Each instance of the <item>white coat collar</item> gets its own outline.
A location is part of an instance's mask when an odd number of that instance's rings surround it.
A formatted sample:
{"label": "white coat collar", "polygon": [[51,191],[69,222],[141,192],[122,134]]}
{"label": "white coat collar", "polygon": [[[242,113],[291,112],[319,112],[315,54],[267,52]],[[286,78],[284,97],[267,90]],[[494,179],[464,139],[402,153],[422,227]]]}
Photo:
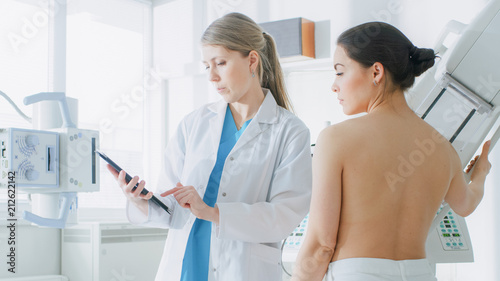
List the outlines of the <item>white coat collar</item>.
{"label": "white coat collar", "polygon": [[[272,94],[269,89],[262,88],[265,95],[265,98],[258,111],[236,144],[232,151],[235,151],[244,145],[249,141],[270,127],[268,124],[277,123],[279,119],[278,114],[278,106]],[[211,134],[211,140],[214,153],[217,152],[220,140],[224,120],[227,108],[227,104],[224,100],[208,105],[208,109],[217,114],[209,119],[209,126]]]}
{"label": "white coat collar", "polygon": [[[272,94],[269,89],[263,88],[262,89],[264,93],[265,98],[253,120],[254,122],[256,121],[260,123],[266,123],[270,124],[278,122],[278,106]],[[220,115],[225,116],[226,111],[228,103],[222,100],[212,104],[208,106],[208,109]]]}

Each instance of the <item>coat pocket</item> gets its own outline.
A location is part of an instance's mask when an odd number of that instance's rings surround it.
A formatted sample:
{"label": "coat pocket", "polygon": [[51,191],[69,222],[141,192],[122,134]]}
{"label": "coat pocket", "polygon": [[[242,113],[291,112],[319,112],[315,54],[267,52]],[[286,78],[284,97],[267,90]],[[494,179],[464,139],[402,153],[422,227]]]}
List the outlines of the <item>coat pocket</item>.
{"label": "coat pocket", "polygon": [[281,267],[281,253],[280,249],[269,246],[262,244],[255,243],[251,245],[250,265],[251,265],[249,273],[251,277],[249,280],[267,281],[267,280],[271,281],[282,280]]}

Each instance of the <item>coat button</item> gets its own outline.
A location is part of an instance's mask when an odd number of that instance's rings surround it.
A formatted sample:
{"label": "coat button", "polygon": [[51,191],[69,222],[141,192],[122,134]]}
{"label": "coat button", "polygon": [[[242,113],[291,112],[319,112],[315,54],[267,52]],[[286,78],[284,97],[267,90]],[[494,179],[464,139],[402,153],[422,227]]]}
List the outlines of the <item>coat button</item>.
{"label": "coat button", "polygon": [[234,157],[231,156],[230,159],[232,162],[234,159]]}
{"label": "coat button", "polygon": [[222,196],[225,197],[226,195],[225,191],[224,193],[223,191]]}

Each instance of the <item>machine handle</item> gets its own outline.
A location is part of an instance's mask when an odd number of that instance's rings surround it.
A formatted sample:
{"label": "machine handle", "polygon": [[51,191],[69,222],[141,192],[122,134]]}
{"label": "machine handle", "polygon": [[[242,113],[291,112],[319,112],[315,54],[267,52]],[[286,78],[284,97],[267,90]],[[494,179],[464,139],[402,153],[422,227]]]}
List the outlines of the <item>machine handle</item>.
{"label": "machine handle", "polygon": [[455,20],[452,20],[448,22],[439,36],[439,38],[436,44],[435,43],[434,51],[437,53],[441,56],[447,51],[447,47],[443,44],[445,39],[447,38],[450,33],[455,33],[459,35],[462,33],[467,25],[463,23],[459,22]]}
{"label": "machine handle", "polygon": [[70,116],[69,109],[67,102],[66,96],[64,92],[42,92],[29,96],[25,97],[23,101],[25,105],[27,105],[42,101],[49,100],[58,101],[59,103],[61,113],[63,121],[62,128],[76,128],[76,125],[72,121]]}
{"label": "machine handle", "polygon": [[27,211],[23,211],[23,217],[24,219],[40,226],[56,228],[62,229],[65,228],[71,204],[75,201],[76,197],[76,192],[65,192],[60,194],[60,198],[62,198],[62,202],[59,211],[59,218],[55,219],[44,218]]}

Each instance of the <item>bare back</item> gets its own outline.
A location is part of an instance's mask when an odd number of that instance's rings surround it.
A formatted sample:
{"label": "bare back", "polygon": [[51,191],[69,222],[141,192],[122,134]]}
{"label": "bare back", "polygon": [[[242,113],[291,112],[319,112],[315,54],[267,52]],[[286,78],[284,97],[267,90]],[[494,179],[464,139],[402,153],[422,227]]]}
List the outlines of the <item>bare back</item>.
{"label": "bare back", "polygon": [[341,155],[342,167],[341,188],[342,196],[340,218],[335,252],[332,261],[355,257],[387,258],[396,260],[425,258],[425,243],[431,223],[449,187],[453,174],[452,161],[455,152],[451,145],[430,126],[413,113],[398,114],[394,112],[375,112],[367,116],[349,120],[338,125],[336,129],[342,132],[342,149],[348,153]]}

